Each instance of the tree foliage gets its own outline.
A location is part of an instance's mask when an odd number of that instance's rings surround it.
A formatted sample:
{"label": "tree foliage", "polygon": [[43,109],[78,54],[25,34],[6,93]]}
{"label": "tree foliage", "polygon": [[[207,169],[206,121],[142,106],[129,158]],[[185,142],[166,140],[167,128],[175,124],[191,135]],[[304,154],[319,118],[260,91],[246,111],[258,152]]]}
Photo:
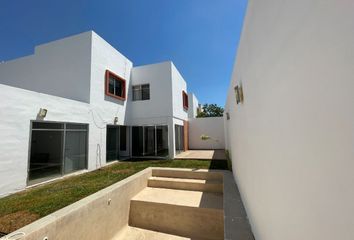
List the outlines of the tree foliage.
{"label": "tree foliage", "polygon": [[197,117],[197,118],[212,117],[219,117],[223,116],[224,109],[216,104],[204,104],[202,108],[202,111],[198,112]]}

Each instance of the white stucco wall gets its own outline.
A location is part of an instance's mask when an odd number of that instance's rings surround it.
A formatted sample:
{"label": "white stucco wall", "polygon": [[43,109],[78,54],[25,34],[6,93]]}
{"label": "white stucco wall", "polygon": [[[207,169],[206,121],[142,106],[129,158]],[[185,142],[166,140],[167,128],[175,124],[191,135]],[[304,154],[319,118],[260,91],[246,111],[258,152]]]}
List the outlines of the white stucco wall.
{"label": "white stucco wall", "polygon": [[[0,196],[16,191],[20,190],[26,187],[28,163],[30,128],[30,120],[35,120],[38,112],[40,108],[44,108],[49,109],[45,120],[52,121],[56,121],[90,123],[89,129],[90,133],[89,138],[91,142],[98,141],[98,137],[91,134],[93,126],[89,110],[89,104],[81,102],[53,96],[4,85],[0,84],[0,98],[7,101],[0,101],[0,130],[1,134],[0,141]],[[94,169],[98,164],[99,159],[96,155],[96,148],[89,148],[89,168]]]}
{"label": "white stucco wall", "polygon": [[183,104],[182,91],[184,91],[188,94],[186,81],[185,81],[180,73],[172,62],[171,62],[172,82],[172,90],[171,88],[172,94],[172,98],[173,102],[172,106],[173,112],[173,117],[174,117],[178,119],[187,120],[188,118],[188,110],[184,110]]}
{"label": "white stucco wall", "polygon": [[[114,123],[114,118],[118,116],[118,125],[129,125],[129,122],[127,118],[127,109],[129,104],[131,80],[130,81],[131,76],[132,62],[94,32],[92,32],[92,43],[91,70],[90,74],[91,78],[91,88],[90,92],[91,96],[90,110],[93,116],[92,117],[95,121],[95,126],[89,133],[97,137],[89,141],[89,148],[94,150],[100,154],[103,162],[106,163],[106,138],[107,132],[106,125]],[[107,69],[113,72],[117,75],[126,80],[126,100],[119,100],[105,95],[105,73]]]}
{"label": "white stucco wall", "polygon": [[[225,149],[224,122],[223,117],[211,117],[207,118],[189,118],[189,149]],[[201,140],[201,135],[206,135],[210,137],[210,140]]]}
{"label": "white stucco wall", "polygon": [[[138,101],[132,101],[132,92],[129,101],[131,101],[129,111],[127,114],[129,114],[132,124],[142,125],[145,124],[164,124],[168,123],[168,119],[172,117],[172,102],[171,91],[172,87],[171,66],[171,62],[164,62],[135,67],[132,70],[132,85],[150,84],[150,100]],[[130,93],[133,90],[130,87]]]}
{"label": "white stucco wall", "polygon": [[197,115],[199,104],[198,100],[194,94],[190,92],[189,94],[188,92],[188,99],[189,105],[188,114],[188,118],[195,118]]}
{"label": "white stucco wall", "polygon": [[[354,67],[354,1],[316,0],[312,1],[250,0],[227,100],[225,111],[230,113],[231,120],[225,121],[228,138],[227,144],[232,156],[233,169],[256,240],[331,240],[335,239],[350,240],[354,238],[354,186],[354,93]],[[236,106],[233,88],[238,82],[242,82],[244,94],[244,103]]]}
{"label": "white stucco wall", "polygon": [[27,56],[0,64],[0,83],[34,91],[86,102],[90,101],[90,72],[89,72],[91,57],[91,31],[37,46],[34,55]]}

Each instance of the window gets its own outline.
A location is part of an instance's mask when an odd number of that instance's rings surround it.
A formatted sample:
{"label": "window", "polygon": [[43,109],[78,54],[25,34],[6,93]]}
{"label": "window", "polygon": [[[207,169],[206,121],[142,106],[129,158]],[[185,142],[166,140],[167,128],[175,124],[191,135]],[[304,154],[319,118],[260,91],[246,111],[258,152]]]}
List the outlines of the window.
{"label": "window", "polygon": [[32,122],[31,138],[30,155],[28,180],[30,185],[80,170],[87,168],[87,150],[88,128],[88,124],[82,124],[51,122]]}
{"label": "window", "polygon": [[126,96],[126,81],[112,72],[111,72],[108,70],[106,70],[106,87],[105,92],[107,96],[110,96],[116,98],[120,100],[125,100]]}
{"label": "window", "polygon": [[137,85],[133,86],[133,101],[145,100],[149,100],[150,98],[150,89],[149,84],[144,84],[142,85]]}
{"label": "window", "polygon": [[184,91],[182,91],[183,104],[183,108],[186,110],[188,110],[188,106],[189,108],[188,103],[188,96],[186,92]]}

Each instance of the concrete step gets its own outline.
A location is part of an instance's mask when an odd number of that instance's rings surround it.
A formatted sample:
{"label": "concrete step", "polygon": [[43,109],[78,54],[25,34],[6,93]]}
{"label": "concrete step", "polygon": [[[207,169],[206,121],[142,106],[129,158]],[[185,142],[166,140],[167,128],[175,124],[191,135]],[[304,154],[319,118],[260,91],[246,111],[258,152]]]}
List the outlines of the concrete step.
{"label": "concrete step", "polygon": [[149,187],[174,189],[189,190],[208,192],[215,192],[222,193],[223,191],[223,185],[222,180],[217,179],[215,180],[193,179],[176,178],[166,177],[150,177],[148,180],[148,185]]}
{"label": "concrete step", "polygon": [[111,240],[162,240],[190,240],[190,238],[187,238],[169,234],[154,231],[133,227],[128,226],[123,230],[116,236]]}
{"label": "concrete step", "polygon": [[130,226],[189,238],[212,240],[223,239],[224,233],[223,195],[219,193],[215,193],[196,191],[192,191],[147,187],[131,200],[129,222]]}
{"label": "concrete step", "polygon": [[218,180],[223,181],[223,174],[218,172],[210,172],[206,170],[201,170],[181,169],[153,169],[152,172],[152,176],[157,177],[181,178],[188,179],[192,179],[213,180]]}

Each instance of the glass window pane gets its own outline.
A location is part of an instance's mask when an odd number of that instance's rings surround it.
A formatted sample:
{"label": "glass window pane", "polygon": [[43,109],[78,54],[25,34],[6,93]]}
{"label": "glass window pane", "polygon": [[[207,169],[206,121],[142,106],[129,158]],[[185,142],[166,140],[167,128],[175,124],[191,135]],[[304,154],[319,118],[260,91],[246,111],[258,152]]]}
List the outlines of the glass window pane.
{"label": "glass window pane", "polygon": [[136,126],[132,127],[132,155],[135,156],[142,156],[143,154],[143,127],[139,127]]}
{"label": "glass window pane", "polygon": [[175,125],[175,147],[176,153],[180,153],[180,152],[184,151],[184,135],[183,126],[179,125]]}
{"label": "glass window pane", "polygon": [[61,123],[44,122],[43,122],[33,122],[32,125],[32,129],[63,129],[63,124]]}
{"label": "glass window pane", "polygon": [[142,85],[142,100],[149,100],[150,98],[150,91],[149,84],[144,84],[146,85]]}
{"label": "glass window pane", "polygon": [[122,81],[116,80],[115,83],[115,95],[121,97],[123,97],[123,85]]}
{"label": "glass window pane", "polygon": [[115,80],[113,77],[110,77],[109,80],[109,89],[108,90],[110,94],[114,94],[114,90]]}
{"label": "glass window pane", "polygon": [[156,134],[157,152],[157,156],[161,156],[165,157],[168,156],[169,152],[168,145],[168,126],[157,126],[156,129]]}
{"label": "glass window pane", "polygon": [[120,159],[119,158],[118,143],[119,142],[118,135],[118,127],[112,127],[108,126],[107,128],[107,132],[106,149],[106,160],[107,162]]}
{"label": "glass window pane", "polygon": [[89,127],[85,124],[70,124],[72,123],[68,124],[70,123],[66,124],[66,129],[70,129],[83,130],[87,130],[88,128]]}
{"label": "glass window pane", "polygon": [[127,141],[127,130],[126,126],[120,126],[119,130],[120,132],[120,150],[122,151],[126,151],[127,146],[126,141],[127,143],[126,139]]}
{"label": "glass window pane", "polygon": [[141,100],[141,91],[140,86],[134,86],[133,89],[133,101]]}
{"label": "glass window pane", "polygon": [[32,131],[31,138],[31,150],[30,157],[29,176],[30,184],[33,184],[47,180],[61,175],[62,163],[63,136],[63,131]]}
{"label": "glass window pane", "polygon": [[87,150],[86,152],[87,142],[87,132],[77,131],[70,131],[66,132],[65,144],[64,163],[64,173],[69,173],[86,168]]}
{"label": "glass window pane", "polygon": [[144,151],[145,149],[144,155],[147,156],[155,156],[155,127],[153,126],[147,126],[145,127],[144,128]]}

